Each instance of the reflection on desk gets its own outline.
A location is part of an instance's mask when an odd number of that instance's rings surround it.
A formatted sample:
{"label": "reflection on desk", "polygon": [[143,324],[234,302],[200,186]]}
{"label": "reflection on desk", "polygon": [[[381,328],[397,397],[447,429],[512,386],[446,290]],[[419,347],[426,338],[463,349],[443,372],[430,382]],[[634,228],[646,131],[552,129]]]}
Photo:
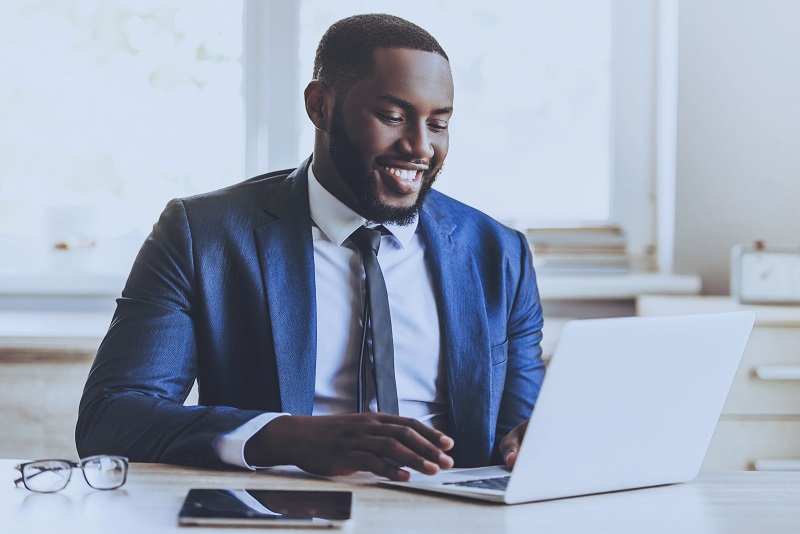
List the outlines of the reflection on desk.
{"label": "reflection on desk", "polygon": [[[376,487],[376,478],[364,475],[325,480],[288,468],[253,473],[204,470],[154,464],[131,464],[127,485],[118,490],[108,491],[91,490],[77,472],[65,490],[54,494],[35,494],[13,485],[15,460],[0,460],[0,472],[5,480],[0,482],[0,533],[135,533],[188,532],[177,525],[177,515],[186,494],[193,487],[226,488],[350,490],[354,492],[353,522],[347,533],[419,533],[476,532],[499,533],[586,532],[712,532],[717,533],[800,532],[800,473],[704,472],[691,483],[510,506],[489,504]],[[205,533],[223,530],[202,529]]]}

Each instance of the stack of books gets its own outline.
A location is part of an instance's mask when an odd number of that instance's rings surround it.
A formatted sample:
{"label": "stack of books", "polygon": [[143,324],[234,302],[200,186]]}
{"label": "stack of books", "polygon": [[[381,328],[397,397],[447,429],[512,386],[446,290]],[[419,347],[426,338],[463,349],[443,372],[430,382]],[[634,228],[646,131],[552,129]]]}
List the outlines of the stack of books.
{"label": "stack of books", "polygon": [[533,262],[537,273],[574,274],[627,273],[630,267],[626,236],[619,226],[597,226],[595,227],[547,227],[527,229],[527,238],[533,252]]}

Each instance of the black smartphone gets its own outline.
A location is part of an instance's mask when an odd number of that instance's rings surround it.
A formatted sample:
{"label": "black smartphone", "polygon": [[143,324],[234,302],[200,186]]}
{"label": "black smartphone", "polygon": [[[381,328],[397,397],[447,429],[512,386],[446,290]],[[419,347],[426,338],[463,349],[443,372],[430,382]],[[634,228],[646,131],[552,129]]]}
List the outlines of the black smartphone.
{"label": "black smartphone", "polygon": [[352,492],[345,491],[264,490],[260,489],[190,489],[185,499],[178,517],[179,526],[251,526],[274,527],[314,527],[323,528],[340,527],[350,520],[352,503]]}

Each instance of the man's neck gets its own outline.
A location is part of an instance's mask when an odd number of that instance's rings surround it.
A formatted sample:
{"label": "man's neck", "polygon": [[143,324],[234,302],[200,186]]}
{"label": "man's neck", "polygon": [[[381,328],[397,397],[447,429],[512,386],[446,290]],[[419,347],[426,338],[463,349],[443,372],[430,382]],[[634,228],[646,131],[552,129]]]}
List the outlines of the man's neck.
{"label": "man's neck", "polygon": [[351,191],[346,186],[343,180],[327,154],[322,154],[315,149],[311,164],[311,168],[317,180],[327,191],[338,199],[357,213],[361,213],[360,205]]}

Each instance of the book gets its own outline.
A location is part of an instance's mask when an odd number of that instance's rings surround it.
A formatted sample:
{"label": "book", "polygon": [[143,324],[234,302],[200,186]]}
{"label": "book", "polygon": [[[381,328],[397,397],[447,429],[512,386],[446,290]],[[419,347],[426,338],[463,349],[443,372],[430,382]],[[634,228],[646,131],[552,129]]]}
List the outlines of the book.
{"label": "book", "polygon": [[561,274],[566,273],[627,273],[630,267],[626,236],[620,227],[609,225],[593,227],[553,227],[531,228],[527,230],[526,235],[532,250],[534,266],[538,273],[549,272]]}

